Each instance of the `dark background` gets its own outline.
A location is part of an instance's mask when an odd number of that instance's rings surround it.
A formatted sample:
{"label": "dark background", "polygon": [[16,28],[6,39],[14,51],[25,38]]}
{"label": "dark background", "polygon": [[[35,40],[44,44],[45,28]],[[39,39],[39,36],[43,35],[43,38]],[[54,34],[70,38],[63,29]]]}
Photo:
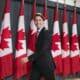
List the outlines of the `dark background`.
{"label": "dark background", "polygon": [[[11,24],[13,39],[13,55],[15,52],[15,48],[16,36],[18,21],[19,12],[20,2],[22,0],[11,0],[10,8],[11,10]],[[31,17],[31,13],[32,5],[34,1],[35,0],[25,0],[25,21],[26,35],[27,36],[28,31]],[[53,26],[53,21],[55,20],[53,20],[55,5],[56,7],[56,3],[48,1],[48,14],[49,28],[49,29],[52,34]],[[68,22],[69,34],[69,38],[71,36],[72,22],[72,16],[74,7],[70,6],[67,5],[67,16]],[[60,33],[62,31],[61,26],[62,28],[62,21],[63,11],[64,7],[63,4],[59,4],[59,17],[60,29]],[[44,1],[46,0],[36,0],[37,2],[37,12],[43,12]],[[1,24],[3,11],[4,10],[5,0],[0,0],[0,26]],[[77,18],[78,32],[79,37],[80,35],[80,8],[77,8]],[[59,74],[57,77],[56,75],[56,80],[64,80]],[[13,80],[12,77],[8,77],[10,78],[6,78],[5,80]],[[78,74],[72,77],[78,76],[76,77],[80,76]],[[22,80],[26,80],[25,76],[23,79],[22,77]],[[68,76],[71,77],[73,76]],[[1,29],[1,26],[0,27]]]}

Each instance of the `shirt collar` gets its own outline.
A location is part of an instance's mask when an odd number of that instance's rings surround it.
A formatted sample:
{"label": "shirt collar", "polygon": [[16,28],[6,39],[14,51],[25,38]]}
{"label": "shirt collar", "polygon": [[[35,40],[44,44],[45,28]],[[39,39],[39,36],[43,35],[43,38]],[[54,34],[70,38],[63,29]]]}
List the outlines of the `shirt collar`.
{"label": "shirt collar", "polygon": [[44,27],[41,27],[41,28],[36,31],[40,32]]}

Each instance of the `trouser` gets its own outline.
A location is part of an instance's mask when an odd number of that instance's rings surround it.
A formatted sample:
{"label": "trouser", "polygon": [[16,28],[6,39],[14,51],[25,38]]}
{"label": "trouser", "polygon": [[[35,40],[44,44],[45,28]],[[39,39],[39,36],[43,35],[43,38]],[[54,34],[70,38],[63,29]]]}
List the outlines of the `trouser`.
{"label": "trouser", "polygon": [[34,66],[32,68],[31,77],[30,75],[30,80],[40,80],[42,76],[46,79],[44,80],[55,80],[55,78],[53,72],[54,71],[49,70],[45,70],[45,71],[38,68]]}

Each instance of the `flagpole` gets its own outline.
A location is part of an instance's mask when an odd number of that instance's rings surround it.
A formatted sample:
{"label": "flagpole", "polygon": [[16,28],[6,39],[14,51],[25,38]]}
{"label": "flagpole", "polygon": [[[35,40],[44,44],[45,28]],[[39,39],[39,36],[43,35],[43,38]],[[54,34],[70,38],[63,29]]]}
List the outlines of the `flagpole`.
{"label": "flagpole", "polygon": [[58,6],[59,0],[57,0],[57,8]]}
{"label": "flagpole", "polygon": [[57,2],[58,4],[58,0],[57,0]]}
{"label": "flagpole", "polygon": [[76,0],[74,0],[74,8],[76,11]]}
{"label": "flagpole", "polygon": [[45,0],[46,6],[47,4],[47,0]]}
{"label": "flagpole", "polygon": [[64,8],[66,5],[66,0],[64,0]]}
{"label": "flagpole", "polygon": [[45,0],[45,4],[47,8],[47,0]]}
{"label": "flagpole", "polygon": [[74,0],[74,6],[76,9],[76,0]]}

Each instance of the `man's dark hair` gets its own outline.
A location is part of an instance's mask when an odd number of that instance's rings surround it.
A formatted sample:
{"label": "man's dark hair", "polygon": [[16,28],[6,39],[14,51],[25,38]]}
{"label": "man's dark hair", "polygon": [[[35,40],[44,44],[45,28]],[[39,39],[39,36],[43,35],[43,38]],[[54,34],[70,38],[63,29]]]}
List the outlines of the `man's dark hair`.
{"label": "man's dark hair", "polygon": [[36,13],[34,17],[34,21],[36,17],[39,16],[43,19],[44,22],[44,15],[43,17],[42,13]]}

